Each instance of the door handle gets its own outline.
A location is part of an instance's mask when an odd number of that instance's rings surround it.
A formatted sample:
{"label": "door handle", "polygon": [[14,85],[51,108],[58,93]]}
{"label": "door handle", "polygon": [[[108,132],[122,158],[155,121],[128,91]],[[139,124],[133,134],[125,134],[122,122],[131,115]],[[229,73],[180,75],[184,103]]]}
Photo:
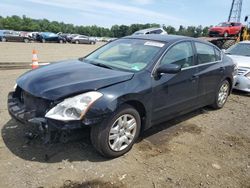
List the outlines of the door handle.
{"label": "door handle", "polygon": [[200,77],[198,75],[194,75],[190,78],[191,81],[195,81]]}
{"label": "door handle", "polygon": [[224,72],[225,68],[226,67],[221,67],[219,68],[220,72]]}

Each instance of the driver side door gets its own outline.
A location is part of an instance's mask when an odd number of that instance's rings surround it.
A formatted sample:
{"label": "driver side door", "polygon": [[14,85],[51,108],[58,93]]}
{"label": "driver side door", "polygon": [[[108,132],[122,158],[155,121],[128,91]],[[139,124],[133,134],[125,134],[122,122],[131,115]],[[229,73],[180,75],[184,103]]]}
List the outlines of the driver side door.
{"label": "driver side door", "polygon": [[160,75],[158,79],[152,78],[153,91],[152,118],[152,123],[155,124],[171,118],[193,109],[198,105],[196,100],[197,98],[198,86],[199,78],[197,75],[198,70],[196,64],[194,49],[193,45],[191,41],[184,41],[176,44],[169,49],[162,58],[157,66],[159,67],[164,64],[176,64],[181,65],[182,69],[179,73],[175,74],[164,74]]}

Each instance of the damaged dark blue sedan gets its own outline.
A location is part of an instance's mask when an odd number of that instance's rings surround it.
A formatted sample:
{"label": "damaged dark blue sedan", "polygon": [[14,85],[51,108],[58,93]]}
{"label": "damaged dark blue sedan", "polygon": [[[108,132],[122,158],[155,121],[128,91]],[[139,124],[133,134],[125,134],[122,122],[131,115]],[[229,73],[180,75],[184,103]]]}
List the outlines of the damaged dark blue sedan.
{"label": "damaged dark blue sedan", "polygon": [[24,123],[36,125],[43,134],[46,141],[57,139],[62,134],[68,131],[85,127],[91,127],[91,140],[94,147],[105,157],[119,157],[130,150],[141,132],[155,125],[193,110],[205,106],[210,105],[217,109],[222,108],[231,92],[235,70],[232,60],[226,56],[214,45],[197,39],[179,36],[163,35],[145,35],[143,36],[129,36],[109,43],[93,52],[84,58],[56,63],[28,72],[18,78],[14,92],[9,93],[8,100],[8,109],[11,116]]}

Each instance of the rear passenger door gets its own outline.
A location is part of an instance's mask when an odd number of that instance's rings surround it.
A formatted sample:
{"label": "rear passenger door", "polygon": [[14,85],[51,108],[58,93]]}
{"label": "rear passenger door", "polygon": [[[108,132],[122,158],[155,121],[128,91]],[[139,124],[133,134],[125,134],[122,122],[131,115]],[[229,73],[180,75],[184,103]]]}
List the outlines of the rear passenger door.
{"label": "rear passenger door", "polygon": [[199,103],[207,105],[213,102],[218,86],[218,82],[219,84],[222,79],[224,74],[224,68],[221,57],[221,51],[212,45],[200,42],[195,42],[194,44],[197,53],[196,57],[198,65],[198,72],[197,76],[199,77],[198,94],[198,99]]}

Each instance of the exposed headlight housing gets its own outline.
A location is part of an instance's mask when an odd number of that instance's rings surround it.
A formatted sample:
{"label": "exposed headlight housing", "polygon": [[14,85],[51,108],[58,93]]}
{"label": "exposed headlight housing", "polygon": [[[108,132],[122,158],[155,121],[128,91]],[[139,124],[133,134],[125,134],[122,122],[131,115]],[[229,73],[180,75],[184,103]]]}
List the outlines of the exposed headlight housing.
{"label": "exposed headlight housing", "polygon": [[65,100],[58,104],[46,113],[45,117],[47,118],[64,121],[81,120],[86,113],[87,111],[93,103],[101,97],[103,96],[103,94],[99,92],[93,91],[91,92],[89,92],[75,96],[74,97],[65,99]]}

